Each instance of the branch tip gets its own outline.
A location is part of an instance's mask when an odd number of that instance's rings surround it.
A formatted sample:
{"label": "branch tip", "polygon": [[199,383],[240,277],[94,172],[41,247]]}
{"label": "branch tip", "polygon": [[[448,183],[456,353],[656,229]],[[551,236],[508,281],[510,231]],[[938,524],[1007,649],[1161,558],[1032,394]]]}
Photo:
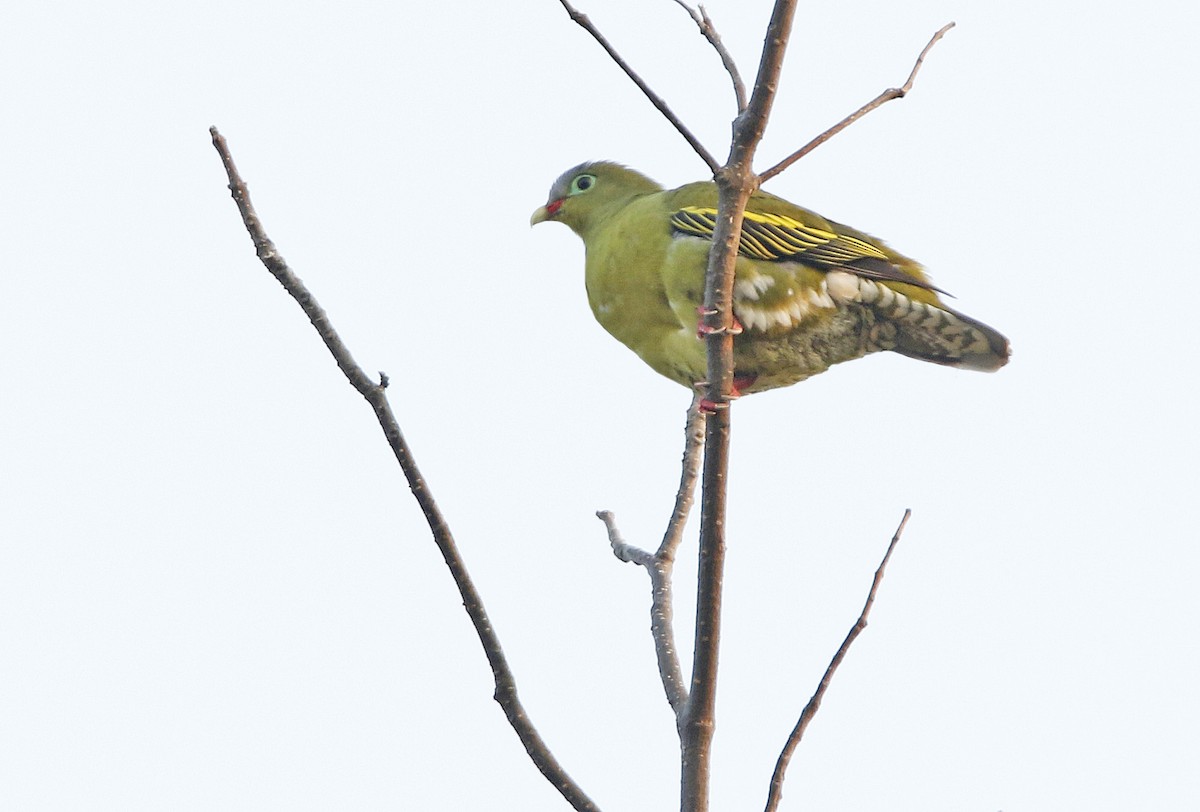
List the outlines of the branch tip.
{"label": "branch tip", "polygon": [[933,34],[931,38],[919,54],[905,83],[898,88],[889,88],[848,116],[819,135],[777,164],[759,175],[759,184],[763,183],[781,173],[799,160],[867,114],[893,99],[903,98],[910,92],[927,55],[936,43],[950,30],[955,27],[955,22],[949,22]]}
{"label": "branch tip", "polygon": [[674,0],[678,5],[685,10],[698,27],[700,32],[712,46],[717,53],[726,71],[729,75],[733,85],[738,114],[743,113],[747,106],[745,86],[734,59],[725,46],[712,20],[709,16],[704,5],[700,4],[694,9],[682,0]]}
{"label": "branch tip", "polygon": [[566,0],[559,0],[573,22],[585,29],[608,54],[617,65],[639,88],[650,102],[659,110],[684,138],[714,174],[721,166],[707,149],[702,145],[698,139],[666,103],[617,52],[604,36],[591,22],[589,18],[577,10]]}

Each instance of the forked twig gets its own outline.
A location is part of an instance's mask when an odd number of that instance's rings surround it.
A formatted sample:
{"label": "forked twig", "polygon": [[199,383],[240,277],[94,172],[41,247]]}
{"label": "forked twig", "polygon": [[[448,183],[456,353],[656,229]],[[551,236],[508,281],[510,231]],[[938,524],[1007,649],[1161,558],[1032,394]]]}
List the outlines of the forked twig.
{"label": "forked twig", "polygon": [[626,542],[616,525],[615,518],[610,511],[598,511],[596,515],[604,522],[613,553],[619,560],[639,565],[647,572],[651,583],[651,630],[660,677],[668,702],[677,719],[688,698],[688,691],[683,679],[673,631],[672,560],[661,560],[654,554]]}
{"label": "forked twig", "polygon": [[605,524],[614,555],[620,560],[639,565],[645,569],[651,581],[651,628],[661,680],[669,703],[679,722],[690,694],[682,676],[674,632],[672,580],[675,555],[694,501],[695,488],[699,473],[704,436],[705,415],[699,410],[700,398],[698,394],[688,411],[685,448],[683,456],[681,479],[672,513],[663,540],[655,554],[626,542],[617,527],[613,513],[601,510],[596,514]]}
{"label": "forked twig", "polygon": [[903,517],[874,576],[872,584],[862,611],[825,671],[816,690],[803,710],[778,759],[771,781],[765,812],[774,812],[782,799],[782,790],[787,766],[807,727],[819,708],[833,675],[844,659],[852,643],[867,626],[867,619],[873,605],[886,567],[911,515],[911,510],[906,510]]}
{"label": "forked twig", "polygon": [[759,175],[759,182],[763,183],[784,171],[796,162],[873,110],[894,99],[902,98],[911,90],[917,74],[922,66],[925,58],[932,48],[956,24],[951,21],[936,32],[919,55],[905,83],[900,88],[890,88],[821,134],[774,166]]}
{"label": "forked twig", "polygon": [[558,0],[573,21],[585,29],[609,55],[618,66],[639,88],[649,100],[667,119],[687,141],[715,175],[721,166],[690,130],[658,94],[653,91],[648,85],[616,51],[615,49],[593,24],[587,16],[577,10],[566,0]]}
{"label": "forked twig", "polygon": [[494,695],[536,766],[576,810],[594,812],[598,808],[559,764],[527,716],[518,696],[514,677],[481,599],[469,575],[450,530],[417,466],[392,411],[386,395],[386,375],[376,384],[358,365],[330,322],[326,314],[300,279],[296,277],[269,238],[251,203],[246,185],[237,171],[225,140],[213,126],[209,131],[226,171],[231,192],[260,260],[302,308],[351,384],[370,404],[431,530],[434,539],[453,577],[493,672],[495,685]]}
{"label": "forked twig", "polygon": [[697,25],[701,33],[709,42],[717,52],[733,84],[736,100],[738,113],[741,114],[746,108],[747,104],[745,87],[739,71],[732,56],[726,48],[704,6],[700,5],[694,9],[682,0],[674,1],[685,10]]}

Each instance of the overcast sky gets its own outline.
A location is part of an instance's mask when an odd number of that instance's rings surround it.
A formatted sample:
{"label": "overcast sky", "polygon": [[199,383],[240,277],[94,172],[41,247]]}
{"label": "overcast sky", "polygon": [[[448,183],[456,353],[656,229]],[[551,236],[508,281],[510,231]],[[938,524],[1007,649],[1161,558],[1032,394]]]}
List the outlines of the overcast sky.
{"label": "overcast sky", "polygon": [[[491,675],[450,579],[368,407],[345,382],[301,312],[257,261],[228,193],[207,127],[224,132],[270,234],[366,368],[390,374],[392,402],[502,636],[530,715],[568,770],[605,811],[677,807],[678,742],[653,662],[645,573],[613,559],[595,510],[612,509],[630,542],[656,545],[676,485],[687,391],[653,373],[594,323],[584,299],[582,243],[563,226],[527,227],[558,173],[587,158],[619,159],[671,186],[705,177],[705,166],[555,0],[503,3],[66,2],[8,3],[0,13],[0,473],[0,809],[565,810],[566,806],[528,760],[492,697]],[[769,184],[769,190],[875,235],[922,261],[959,308],[1008,334],[1013,362],[994,376],[953,370],[885,354],[735,404],[725,620],[714,766],[714,810],[761,809],[775,755],[865,597],[872,572],[905,508],[915,511],[874,610],[792,764],[784,810],[1192,810],[1200,803],[1197,476],[1194,238],[1198,214],[1195,3],[802,2],[760,170],[905,76],[931,33],[951,19],[959,25],[933,50],[911,96],[872,114]],[[734,100],[717,58],[671,0],[577,0],[716,154],[725,155]],[[711,0],[708,9],[748,78],[754,72],[770,2]],[[676,568],[681,642],[688,646],[694,539]]]}

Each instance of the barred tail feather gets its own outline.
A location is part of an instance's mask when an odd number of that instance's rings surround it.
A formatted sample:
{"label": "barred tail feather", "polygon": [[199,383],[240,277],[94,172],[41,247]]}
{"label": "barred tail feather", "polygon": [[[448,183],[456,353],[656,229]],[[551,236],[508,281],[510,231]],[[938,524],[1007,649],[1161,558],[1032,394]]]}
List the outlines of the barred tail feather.
{"label": "barred tail feather", "polygon": [[827,289],[834,300],[848,304],[861,303],[875,312],[876,320],[869,337],[870,350],[890,350],[917,359],[953,367],[981,371],[996,371],[1007,363],[1010,353],[1009,341],[993,328],[941,304],[916,301],[885,284],[844,272],[834,272],[827,275]]}
{"label": "barred tail feather", "polygon": [[897,327],[892,350],[908,357],[957,368],[993,373],[1007,364],[1011,350],[1007,338],[986,324],[946,307],[915,303],[909,313],[916,314],[923,310],[927,315],[923,318],[904,317],[890,322]]}

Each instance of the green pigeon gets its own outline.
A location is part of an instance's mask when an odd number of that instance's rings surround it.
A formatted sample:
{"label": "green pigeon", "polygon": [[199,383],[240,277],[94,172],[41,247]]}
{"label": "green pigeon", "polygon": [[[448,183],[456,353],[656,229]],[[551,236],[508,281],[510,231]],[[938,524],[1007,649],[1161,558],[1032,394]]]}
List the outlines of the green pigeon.
{"label": "green pigeon", "polygon": [[[838,364],[883,349],[946,366],[990,372],[1006,365],[1010,352],[1008,340],[994,329],[944,305],[920,264],[894,251],[879,240],[759,190],[748,199],[733,287],[735,395],[792,385]],[[657,372],[689,388],[706,379],[706,349],[700,320],[708,256],[716,221],[718,192],[714,182],[696,182],[668,191],[642,174],[613,162],[584,163],[565,172],[552,184],[547,203],[532,214],[531,225],[551,220],[564,223],[583,239],[586,251],[585,279],[590,308],[601,325]]]}

